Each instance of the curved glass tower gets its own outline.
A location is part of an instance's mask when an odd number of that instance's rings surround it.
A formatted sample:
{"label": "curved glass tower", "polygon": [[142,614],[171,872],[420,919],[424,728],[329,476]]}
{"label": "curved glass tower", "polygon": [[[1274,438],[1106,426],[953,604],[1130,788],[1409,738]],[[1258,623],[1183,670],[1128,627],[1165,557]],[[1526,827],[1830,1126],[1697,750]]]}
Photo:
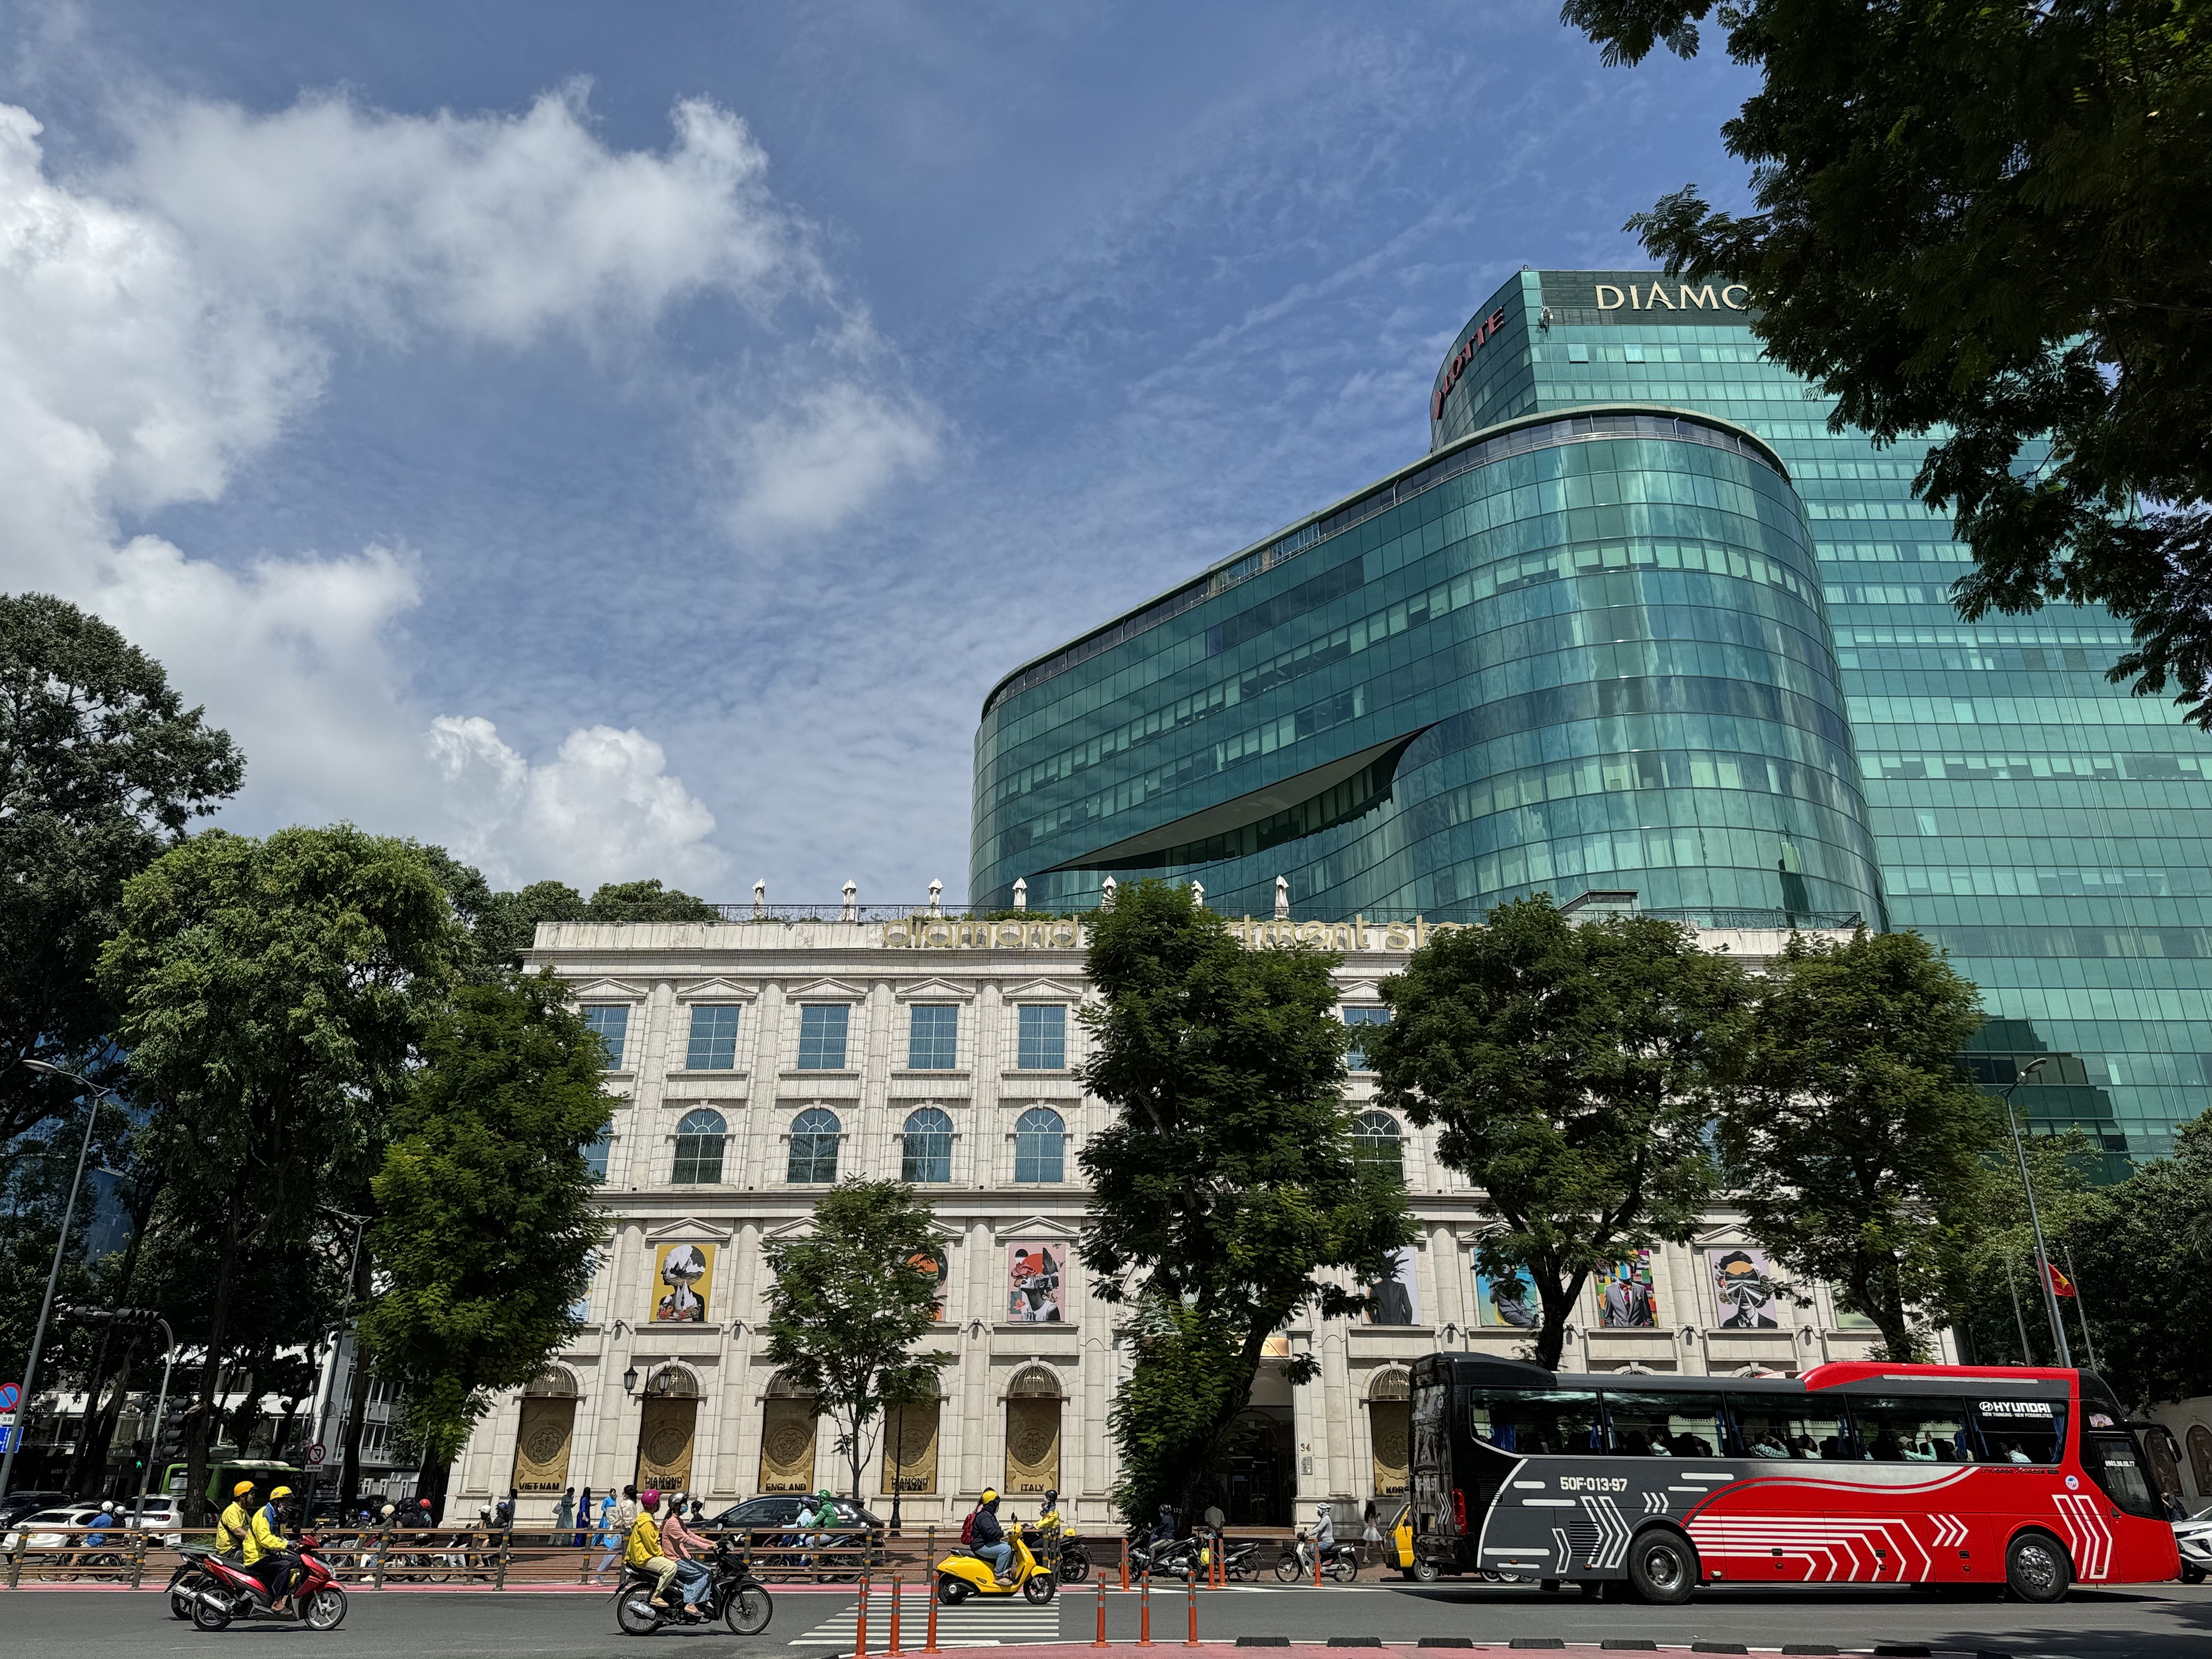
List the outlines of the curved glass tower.
{"label": "curved glass tower", "polygon": [[1499,900],[1534,890],[1734,921],[1863,919],[1922,931],[1980,986],[1989,1018],[1966,1058],[1985,1084],[2002,1087],[2045,1060],[2015,1097],[2039,1127],[2082,1126],[2112,1155],[2156,1149],[2212,1102],[2212,744],[2165,704],[2104,680],[2130,632],[2094,607],[1961,623],[1948,599],[1971,555],[1910,493],[1925,446],[1827,430],[1832,400],[1766,360],[1747,326],[1748,290],[1637,272],[1522,270],[1474,314],[1448,350],[1428,397],[1430,457],[1015,672],[990,695],[977,744],[971,896],[1003,904],[1022,877],[1036,905],[1089,906],[1108,872],[1200,880],[1218,908],[1266,915],[1280,873],[1302,917],[1474,920]]}
{"label": "curved glass tower", "polygon": [[1879,918],[1879,884],[1805,513],[1782,462],[1742,428],[1705,416],[1616,404],[1509,420],[1444,442],[1430,459],[1218,566],[1194,582],[1010,676],[989,698],[978,741],[973,896],[1005,903],[1018,877],[1042,908],[1091,903],[1107,873],[1200,880],[1218,908],[1267,912],[1279,874],[1302,910],[1470,918],[1525,893],[1634,892],[1638,908],[1714,920]]}

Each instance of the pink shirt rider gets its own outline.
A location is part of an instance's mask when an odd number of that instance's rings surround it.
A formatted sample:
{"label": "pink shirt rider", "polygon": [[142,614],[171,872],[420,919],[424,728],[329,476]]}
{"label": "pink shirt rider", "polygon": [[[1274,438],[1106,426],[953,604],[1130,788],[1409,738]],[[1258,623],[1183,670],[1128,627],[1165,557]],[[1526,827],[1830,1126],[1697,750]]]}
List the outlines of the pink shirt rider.
{"label": "pink shirt rider", "polygon": [[707,1542],[686,1526],[680,1509],[672,1509],[670,1516],[660,1526],[660,1537],[663,1546],[672,1558],[678,1559],[696,1559],[696,1553],[708,1549]]}

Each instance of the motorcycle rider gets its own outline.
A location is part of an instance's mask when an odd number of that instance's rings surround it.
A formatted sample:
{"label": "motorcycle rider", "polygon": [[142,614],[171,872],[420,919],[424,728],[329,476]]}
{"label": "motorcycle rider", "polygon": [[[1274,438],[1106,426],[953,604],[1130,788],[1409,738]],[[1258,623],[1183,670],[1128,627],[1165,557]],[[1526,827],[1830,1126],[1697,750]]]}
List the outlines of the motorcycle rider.
{"label": "motorcycle rider", "polygon": [[698,1555],[708,1547],[705,1540],[691,1529],[685,1517],[685,1494],[678,1492],[669,1502],[665,1518],[660,1524],[660,1539],[665,1553],[677,1562],[676,1583],[684,1601],[686,1615],[697,1616],[702,1593],[708,1586],[710,1575]]}
{"label": "motorcycle rider", "polygon": [[1327,1504],[1316,1504],[1316,1516],[1310,1536],[1316,1557],[1306,1558],[1303,1545],[1300,1551],[1302,1565],[1310,1568],[1316,1558],[1324,1565],[1328,1562],[1334,1546],[1333,1507]]}
{"label": "motorcycle rider", "polygon": [[[660,1496],[657,1489],[648,1489],[641,1497],[629,1536],[624,1555],[624,1565],[644,1571],[657,1581],[650,1605],[665,1610],[665,1592],[678,1571],[677,1563],[664,1552],[655,1514],[659,1507]],[[695,1607],[686,1610],[696,1613]]]}
{"label": "motorcycle rider", "polygon": [[277,1486],[271,1491],[269,1502],[254,1512],[246,1543],[244,1565],[262,1584],[272,1613],[289,1613],[295,1578],[301,1567],[300,1559],[283,1534],[279,1504],[292,1496],[289,1486]]}
{"label": "motorcycle rider", "polygon": [[1034,1528],[1048,1559],[1057,1564],[1066,1524],[1057,1508],[1059,1495],[1058,1488],[1050,1488],[1043,1494]]}
{"label": "motorcycle rider", "polygon": [[976,1555],[993,1563],[997,1581],[1001,1585],[1011,1584],[1011,1563],[1014,1547],[1006,1539],[997,1513],[1000,1496],[994,1488],[985,1488],[970,1518],[969,1547]]}
{"label": "motorcycle rider", "polygon": [[237,1482],[234,1488],[233,1501],[222,1511],[217,1522],[213,1540],[213,1550],[236,1564],[250,1534],[255,1484],[248,1480]]}

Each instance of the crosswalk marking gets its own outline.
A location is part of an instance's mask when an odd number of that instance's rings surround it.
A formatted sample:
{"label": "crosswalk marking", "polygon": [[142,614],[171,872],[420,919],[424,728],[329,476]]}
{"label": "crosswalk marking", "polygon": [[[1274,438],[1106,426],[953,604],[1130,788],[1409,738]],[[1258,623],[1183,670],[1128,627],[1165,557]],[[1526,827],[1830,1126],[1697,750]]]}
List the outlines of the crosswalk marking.
{"label": "crosswalk marking", "polygon": [[[938,1644],[939,1647],[977,1647],[1057,1641],[1060,1631],[1058,1599],[1037,1607],[1018,1596],[1006,1601],[976,1601],[938,1608]],[[786,1644],[794,1646],[828,1646],[849,1649],[857,1642],[857,1597],[823,1623]],[[910,1595],[900,1597],[902,1648],[918,1651],[924,1639],[930,1604],[926,1597]],[[871,1647],[879,1651],[888,1640],[890,1598],[886,1591],[870,1595],[867,1610]]]}

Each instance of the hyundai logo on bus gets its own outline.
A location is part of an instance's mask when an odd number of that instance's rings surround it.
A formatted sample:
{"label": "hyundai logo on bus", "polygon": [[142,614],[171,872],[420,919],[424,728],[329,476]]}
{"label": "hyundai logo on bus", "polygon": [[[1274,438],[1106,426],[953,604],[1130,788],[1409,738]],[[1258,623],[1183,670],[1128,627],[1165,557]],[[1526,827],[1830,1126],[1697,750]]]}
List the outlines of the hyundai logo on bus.
{"label": "hyundai logo on bus", "polygon": [[1432,420],[1440,418],[1443,401],[1450,392],[1477,350],[1504,325],[1505,313],[1502,308],[1494,312],[1475,328],[1449,363],[1443,378],[1432,399]]}

